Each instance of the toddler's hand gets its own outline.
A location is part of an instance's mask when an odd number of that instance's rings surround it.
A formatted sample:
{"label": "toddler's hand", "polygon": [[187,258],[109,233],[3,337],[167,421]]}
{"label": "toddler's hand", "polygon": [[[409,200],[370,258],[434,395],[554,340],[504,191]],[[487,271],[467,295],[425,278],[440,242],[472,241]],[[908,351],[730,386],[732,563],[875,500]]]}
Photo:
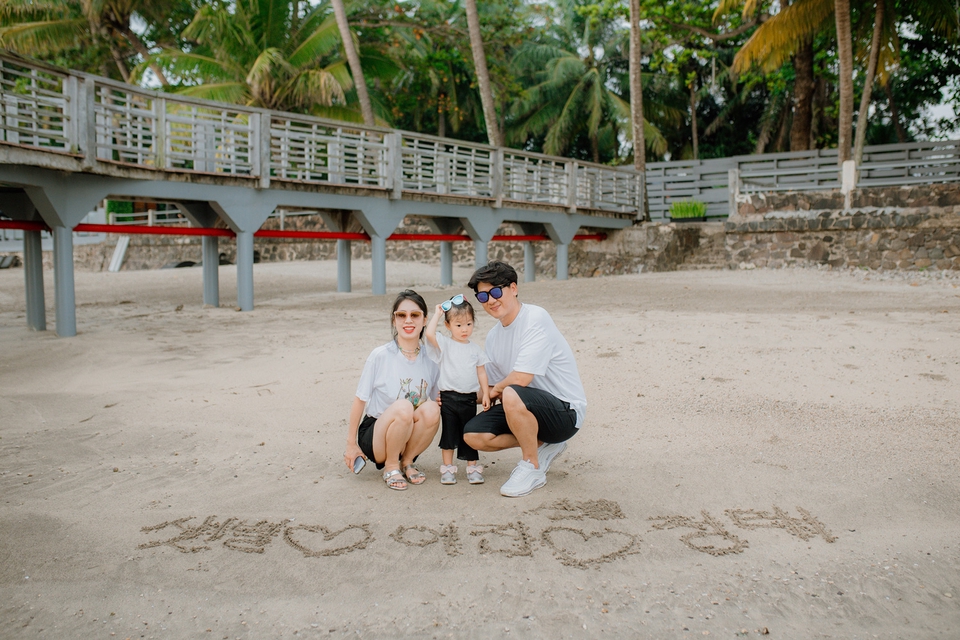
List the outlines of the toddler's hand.
{"label": "toddler's hand", "polygon": [[489,395],[485,394],[484,395],[481,403],[484,411],[485,411],[489,410],[491,402],[490,399]]}

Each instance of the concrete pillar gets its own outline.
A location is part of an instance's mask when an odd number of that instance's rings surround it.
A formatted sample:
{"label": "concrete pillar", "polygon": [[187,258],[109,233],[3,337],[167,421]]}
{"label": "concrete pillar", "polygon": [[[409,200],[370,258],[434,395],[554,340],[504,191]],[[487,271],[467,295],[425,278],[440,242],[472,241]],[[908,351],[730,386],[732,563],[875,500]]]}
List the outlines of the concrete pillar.
{"label": "concrete pillar", "polygon": [[76,316],[72,229],[60,226],[52,226],[55,291],[55,307],[56,329],[57,335],[61,337],[72,337],[76,335]]}
{"label": "concrete pillar", "polygon": [[569,272],[568,261],[568,244],[558,244],[556,246],[556,267],[557,269],[556,280],[567,280]]}
{"label": "concrete pillar", "polygon": [[535,250],[533,242],[523,242],[524,254],[524,282],[535,282],[535,272],[536,268],[535,263]]}
{"label": "concrete pillar", "polygon": [[219,248],[218,237],[214,236],[202,236],[202,243],[203,292],[203,304],[219,307]]}
{"label": "concrete pillar", "polygon": [[337,239],[337,270],[338,292],[351,292],[352,288],[351,279],[351,255],[352,247],[351,240]]}
{"label": "concrete pillar", "polygon": [[440,241],[440,259],[441,281],[441,285],[447,286],[453,284],[453,243],[449,241]]}
{"label": "concrete pillar", "polygon": [[238,306],[241,311],[252,311],[254,306],[253,266],[254,254],[254,240],[252,231],[238,231],[236,235],[237,255],[237,288]]}
{"label": "concrete pillar", "polygon": [[474,241],[475,249],[475,267],[479,268],[485,265],[489,262],[488,255],[488,241],[476,240]]}
{"label": "concrete pillar", "polygon": [[371,235],[372,279],[372,293],[376,295],[382,295],[386,294],[386,240],[385,236]]}
{"label": "concrete pillar", "polygon": [[30,328],[39,331],[46,331],[45,302],[43,280],[43,273],[41,239],[41,231],[24,231],[23,239],[26,309],[27,323]]}

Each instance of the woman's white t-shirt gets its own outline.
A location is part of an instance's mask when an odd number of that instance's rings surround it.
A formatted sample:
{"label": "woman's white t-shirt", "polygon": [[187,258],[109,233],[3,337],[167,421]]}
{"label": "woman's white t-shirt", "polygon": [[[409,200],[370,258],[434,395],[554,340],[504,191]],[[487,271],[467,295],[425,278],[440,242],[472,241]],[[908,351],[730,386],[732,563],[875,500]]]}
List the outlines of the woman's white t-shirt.
{"label": "woman's white t-shirt", "polygon": [[438,386],[441,391],[455,391],[461,393],[476,393],[480,387],[477,372],[477,367],[485,365],[489,361],[482,347],[472,342],[461,343],[437,332],[436,338],[440,348],[439,352],[430,345],[427,352],[430,358],[439,365],[440,372]]}
{"label": "woman's white t-shirt", "polygon": [[584,423],[587,400],[572,350],[546,310],[537,306],[524,303],[515,319],[506,328],[498,322],[487,335],[485,345],[490,362],[486,367],[489,383],[494,385],[502,380],[513,371],[531,374],[535,377],[528,386],[545,391],[570,404],[577,414],[577,429]]}
{"label": "woman's white t-shirt", "polygon": [[438,395],[437,383],[439,372],[437,364],[427,357],[423,349],[414,361],[407,360],[396,343],[392,341],[373,350],[365,363],[355,395],[366,403],[365,414],[378,418],[397,399],[408,399],[416,407],[426,400],[436,400]]}

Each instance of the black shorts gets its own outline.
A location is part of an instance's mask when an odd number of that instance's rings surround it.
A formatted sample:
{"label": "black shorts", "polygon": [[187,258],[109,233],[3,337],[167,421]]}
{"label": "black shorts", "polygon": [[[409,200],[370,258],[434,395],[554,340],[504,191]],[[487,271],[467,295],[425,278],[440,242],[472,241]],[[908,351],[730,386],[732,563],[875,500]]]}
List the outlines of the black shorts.
{"label": "black shorts", "polygon": [[[379,462],[375,459],[373,446],[374,430],[375,425],[378,418],[372,416],[366,415],[362,420],[358,428],[358,432],[357,437],[358,445],[368,460],[374,462],[377,469],[383,469],[385,466],[384,462]],[[413,459],[415,463],[418,456]]]}
{"label": "black shorts", "polygon": [[[576,426],[577,415],[567,402],[561,400],[546,391],[518,385],[510,385],[516,392],[526,407],[535,417],[538,423],[538,440],[547,443],[565,442],[579,432]],[[503,435],[511,433],[507,423],[502,404],[498,403],[485,412],[480,413],[466,424],[463,433],[489,433],[495,435]]]}
{"label": "black shorts", "polygon": [[[374,428],[377,418],[367,415],[362,420],[359,426],[357,438],[359,446],[369,461],[376,463],[373,446]],[[377,463],[377,468],[382,469],[385,465],[382,463]]]}

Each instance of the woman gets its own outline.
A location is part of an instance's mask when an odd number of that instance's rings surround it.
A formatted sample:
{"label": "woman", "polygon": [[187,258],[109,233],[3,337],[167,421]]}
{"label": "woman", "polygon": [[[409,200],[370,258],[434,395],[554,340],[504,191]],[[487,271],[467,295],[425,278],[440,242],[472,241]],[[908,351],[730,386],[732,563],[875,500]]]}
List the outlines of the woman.
{"label": "woman", "polygon": [[388,488],[395,490],[406,490],[409,484],[422,484],[426,478],[414,465],[415,458],[430,445],[439,427],[440,413],[437,397],[438,366],[422,350],[422,336],[426,324],[427,306],[423,298],[413,290],[405,290],[398,295],[393,305],[392,321],[393,341],[374,349],[366,361],[349,416],[347,445],[343,461],[352,470],[358,457],[374,461],[378,469],[384,469],[383,478]]}

